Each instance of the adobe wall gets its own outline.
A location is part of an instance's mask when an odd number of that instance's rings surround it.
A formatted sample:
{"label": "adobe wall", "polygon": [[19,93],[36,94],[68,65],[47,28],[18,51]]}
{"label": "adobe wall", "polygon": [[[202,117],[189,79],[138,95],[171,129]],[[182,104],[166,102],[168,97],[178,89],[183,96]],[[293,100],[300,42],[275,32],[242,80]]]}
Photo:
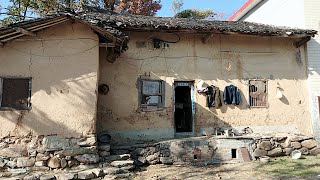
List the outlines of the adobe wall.
{"label": "adobe wall", "polygon": [[0,137],[9,135],[14,136],[22,136],[30,133],[34,135],[46,135],[55,134],[70,137],[78,137],[87,134],[93,133],[95,129],[96,101],[97,74],[99,62],[99,55],[98,37],[92,30],[85,25],[68,22],[61,25],[58,25],[37,33],[37,37],[25,37],[6,44],[0,50],[0,77],[32,77],[32,95],[31,100],[32,106],[32,110],[28,111],[18,111],[14,110],[4,111],[0,111]]}
{"label": "adobe wall", "polygon": [[[201,135],[207,129],[218,127],[231,127],[239,129],[243,127],[250,127],[255,133],[260,131],[283,132],[300,132],[307,135],[311,133],[306,80],[306,62],[303,46],[301,50],[301,63],[297,63],[296,56],[297,49],[293,46],[293,40],[286,38],[263,38],[243,36],[214,35],[209,38],[207,43],[201,42],[202,35],[188,34],[180,34],[181,40],[177,43],[172,43],[167,49],[154,49],[149,37],[156,37],[170,41],[178,40],[175,34],[145,33],[138,33],[130,32],[129,50],[120,56],[114,64],[110,63],[100,58],[100,71],[99,84],[107,84],[111,91],[106,95],[99,95],[98,102],[98,114],[97,131],[111,133],[113,140],[152,140],[173,138],[175,136],[173,112],[173,82],[179,80],[194,80],[195,84],[202,80],[209,85],[214,85],[223,90],[225,86],[231,83],[240,88],[243,101],[240,106],[224,105],[218,109],[206,107],[206,98],[203,94],[195,93],[196,110],[195,123],[195,135]],[[142,75],[150,75],[150,79],[160,79],[165,81],[165,110],[154,112],[139,112],[138,105],[138,98],[137,79]],[[249,108],[248,103],[248,79],[268,79],[268,108]],[[277,83],[283,90],[284,98],[280,99],[276,98]],[[138,46],[136,42],[145,42],[145,47]]]}

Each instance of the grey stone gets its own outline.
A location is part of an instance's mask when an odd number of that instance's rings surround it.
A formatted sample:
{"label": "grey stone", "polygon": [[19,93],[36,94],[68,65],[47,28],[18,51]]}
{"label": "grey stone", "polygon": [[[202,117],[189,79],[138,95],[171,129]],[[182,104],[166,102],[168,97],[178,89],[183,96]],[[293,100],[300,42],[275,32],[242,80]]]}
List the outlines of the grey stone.
{"label": "grey stone", "polygon": [[11,168],[13,168],[17,167],[17,162],[15,161],[9,161],[6,165]]}
{"label": "grey stone", "polygon": [[1,158],[0,159],[0,167],[2,168],[8,163],[6,162],[5,161],[5,160]]}
{"label": "grey stone", "polygon": [[95,154],[83,154],[85,155],[80,155],[73,157],[77,160],[82,163],[90,164],[93,163],[98,163],[100,159],[99,160],[99,155]]}
{"label": "grey stone", "polygon": [[42,153],[38,153],[36,156],[36,161],[46,161],[51,157],[48,155],[46,155]]}
{"label": "grey stone", "polygon": [[71,167],[76,166],[80,164],[80,162],[74,159],[70,159],[72,160],[68,161],[68,167]]}
{"label": "grey stone", "polygon": [[29,169],[25,168],[19,168],[15,169],[8,169],[8,172],[13,173],[11,174],[17,175],[24,174],[30,171]]}
{"label": "grey stone", "polygon": [[51,170],[49,169],[51,168],[42,166],[40,167],[31,167],[32,171],[46,171]]}
{"label": "grey stone", "polygon": [[282,148],[286,148],[290,147],[291,143],[291,142],[290,138],[288,138],[283,142],[285,143],[280,143],[280,145]]}
{"label": "grey stone", "polygon": [[288,137],[288,139],[291,139],[289,140],[293,142],[300,141],[304,140],[304,137],[302,136],[291,136],[293,137]]}
{"label": "grey stone", "polygon": [[149,147],[147,148],[148,150],[148,154],[151,155],[156,153],[157,149],[154,147]]}
{"label": "grey stone", "polygon": [[134,165],[128,165],[130,166],[125,166],[120,168],[122,172],[128,171],[134,169]]}
{"label": "grey stone", "polygon": [[112,155],[108,157],[105,157],[105,161],[110,161],[125,160],[130,159],[131,155],[130,157],[130,154],[123,154],[121,155]]}
{"label": "grey stone", "polygon": [[302,147],[300,143],[298,142],[291,142],[291,147],[295,148],[293,149],[298,149]]}
{"label": "grey stone", "polygon": [[54,156],[55,157],[50,158],[48,162],[48,167],[53,168],[60,168],[61,166],[61,164],[59,163],[61,163],[59,158],[58,158]]}
{"label": "grey stone", "polygon": [[39,167],[44,166],[46,166],[46,161],[36,161],[35,164],[35,166]]}
{"label": "grey stone", "polygon": [[318,144],[319,143],[315,140],[311,139],[307,140],[305,140],[301,142],[301,144],[302,146],[307,148],[310,149],[311,149],[317,146]]}
{"label": "grey stone", "polygon": [[106,167],[108,168],[104,168],[102,169],[104,174],[108,175],[112,175],[117,174],[121,172],[121,169],[116,167]]}
{"label": "grey stone", "polygon": [[256,157],[266,156],[268,152],[264,150],[258,149],[258,148],[253,152],[253,156]]}
{"label": "grey stone", "polygon": [[95,168],[90,170],[95,174],[96,177],[100,177],[104,175],[104,173],[102,169],[98,168]]}
{"label": "grey stone", "polygon": [[312,149],[311,148],[310,153],[312,155],[316,155],[320,154],[320,148],[316,147]]}
{"label": "grey stone", "polygon": [[136,148],[132,153],[135,155],[144,155],[146,152],[147,151],[143,148]]}
{"label": "grey stone", "polygon": [[111,166],[116,167],[121,167],[133,165],[134,161],[130,160],[124,160],[122,161],[114,161],[110,163]]}
{"label": "grey stone", "polygon": [[40,180],[54,180],[57,178],[52,174],[45,174],[40,176]]}
{"label": "grey stone", "polygon": [[30,174],[24,177],[23,180],[36,180],[40,179],[40,176],[44,173],[33,173],[35,174]]}
{"label": "grey stone", "polygon": [[293,149],[294,148],[284,148],[284,150],[283,150],[285,154],[286,155],[290,155],[292,153]]}
{"label": "grey stone", "polygon": [[110,145],[108,144],[104,145],[102,145],[98,146],[98,150],[105,151],[110,151]]}
{"label": "grey stone", "polygon": [[132,176],[134,175],[131,173],[123,173],[121,174],[114,175],[116,176],[116,179],[122,179],[126,178],[127,179],[131,177]]}
{"label": "grey stone", "polygon": [[304,147],[302,147],[302,148],[298,150],[304,155],[308,155],[309,153],[309,152],[308,148]]}
{"label": "grey stone", "polygon": [[137,160],[141,163],[144,164],[147,162],[145,157],[141,156],[139,156]]}
{"label": "grey stone", "polygon": [[10,147],[6,148],[0,150],[0,157],[7,157],[11,158],[20,157],[27,156],[28,154],[26,147],[23,147],[18,146],[14,147]]}
{"label": "grey stone", "polygon": [[99,155],[102,157],[105,157],[110,156],[110,152],[108,151],[99,151]]}
{"label": "grey stone", "polygon": [[67,167],[68,163],[66,159],[63,158],[60,160],[61,168],[63,168]]}
{"label": "grey stone", "polygon": [[69,145],[69,139],[63,138],[65,137],[55,136],[47,136],[43,138],[42,143],[44,149],[52,151],[55,150],[61,150],[66,148],[69,147],[70,143]]}
{"label": "grey stone", "polygon": [[78,179],[91,179],[96,177],[94,173],[90,170],[86,170],[84,171],[78,172]]}
{"label": "grey stone", "polygon": [[160,157],[160,162],[163,164],[169,165],[173,164],[173,159],[170,157]]}
{"label": "grey stone", "polygon": [[146,161],[150,164],[155,164],[159,163],[160,159],[158,158],[160,157],[155,154],[151,155],[150,155],[146,157]]}
{"label": "grey stone", "polygon": [[84,147],[91,146],[95,146],[97,144],[97,140],[96,137],[87,137],[89,138],[84,138],[78,142],[78,145],[81,146],[86,146]]}
{"label": "grey stone", "polygon": [[6,148],[10,146],[8,144],[4,142],[0,142],[0,149]]}
{"label": "grey stone", "polygon": [[270,141],[263,141],[257,145],[258,148],[262,150],[267,150],[267,151],[271,149],[272,145]]}
{"label": "grey stone", "polygon": [[30,167],[34,165],[35,163],[35,158],[23,157],[19,157],[21,158],[17,158],[17,167]]}
{"label": "grey stone", "polygon": [[95,149],[86,147],[79,147],[77,148],[70,148],[68,149],[55,152],[56,155],[60,155],[59,154],[66,156],[74,156],[86,154],[95,154],[99,152]]}
{"label": "grey stone", "polygon": [[271,149],[273,150],[268,151],[267,155],[271,157],[276,157],[280,156],[284,154],[282,150],[282,148],[278,147],[280,148]]}
{"label": "grey stone", "polygon": [[27,151],[30,157],[35,157],[37,153],[36,149],[28,149]]}
{"label": "grey stone", "polygon": [[65,159],[67,160],[71,160],[72,157],[70,156],[66,156]]}
{"label": "grey stone", "polygon": [[55,174],[55,176],[57,179],[58,180],[68,180],[77,179],[78,178],[78,174],[76,173],[70,173],[72,172],[69,173]]}

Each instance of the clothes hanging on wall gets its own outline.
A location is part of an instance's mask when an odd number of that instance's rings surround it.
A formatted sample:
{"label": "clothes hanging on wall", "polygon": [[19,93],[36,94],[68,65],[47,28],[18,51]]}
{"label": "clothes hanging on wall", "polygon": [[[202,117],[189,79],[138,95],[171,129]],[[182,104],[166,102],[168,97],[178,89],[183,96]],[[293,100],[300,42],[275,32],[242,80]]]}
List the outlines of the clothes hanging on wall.
{"label": "clothes hanging on wall", "polygon": [[220,92],[219,88],[212,85],[210,86],[208,86],[205,91],[207,100],[207,105],[209,108],[212,107],[218,108],[222,106]]}
{"label": "clothes hanging on wall", "polygon": [[236,86],[232,85],[230,85],[225,87],[223,95],[223,99],[225,104],[230,104],[239,105],[241,102],[241,95],[239,90]]}

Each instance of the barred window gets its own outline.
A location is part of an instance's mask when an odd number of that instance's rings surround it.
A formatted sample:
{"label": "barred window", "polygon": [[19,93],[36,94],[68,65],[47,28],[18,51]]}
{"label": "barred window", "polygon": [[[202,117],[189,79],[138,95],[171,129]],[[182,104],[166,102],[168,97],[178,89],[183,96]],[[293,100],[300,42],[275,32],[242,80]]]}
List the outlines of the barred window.
{"label": "barred window", "polygon": [[249,80],[249,103],[250,107],[267,107],[267,99],[268,95],[267,88],[267,81],[265,80]]}
{"label": "barred window", "polygon": [[162,109],[164,106],[165,91],[164,90],[164,82],[161,80],[150,80],[140,79],[139,82],[139,106],[141,111],[150,111]]}
{"label": "barred window", "polygon": [[26,110],[30,110],[31,108],[31,78],[0,78],[0,108],[3,109],[7,109]]}

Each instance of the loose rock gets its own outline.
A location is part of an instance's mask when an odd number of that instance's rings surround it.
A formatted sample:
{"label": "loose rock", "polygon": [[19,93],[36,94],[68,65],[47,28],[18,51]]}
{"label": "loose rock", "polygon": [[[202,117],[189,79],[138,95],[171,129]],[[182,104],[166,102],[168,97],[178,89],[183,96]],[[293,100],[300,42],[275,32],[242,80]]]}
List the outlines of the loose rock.
{"label": "loose rock", "polygon": [[267,155],[271,157],[275,157],[283,155],[283,152],[281,148],[276,148],[274,149],[270,150],[272,151],[268,151]]}
{"label": "loose rock", "polygon": [[59,163],[61,163],[59,158],[58,158],[54,156],[55,157],[50,158],[50,160],[48,162],[48,167],[53,168],[60,168],[61,164]]}
{"label": "loose rock", "polygon": [[17,167],[30,167],[34,165],[35,163],[35,158],[21,157],[22,158],[18,158],[17,161]]}
{"label": "loose rock", "polygon": [[305,140],[301,142],[301,144],[302,146],[307,148],[310,149],[311,149],[317,146],[318,145],[317,141],[316,141],[312,139],[308,139],[310,140]]}
{"label": "loose rock", "polygon": [[253,156],[256,157],[266,156],[268,152],[264,150],[258,149],[258,148],[253,152]]}
{"label": "loose rock", "polygon": [[88,164],[94,163],[98,163],[99,161],[100,160],[98,155],[96,154],[83,154],[85,155],[80,155],[73,157],[80,162]]}

